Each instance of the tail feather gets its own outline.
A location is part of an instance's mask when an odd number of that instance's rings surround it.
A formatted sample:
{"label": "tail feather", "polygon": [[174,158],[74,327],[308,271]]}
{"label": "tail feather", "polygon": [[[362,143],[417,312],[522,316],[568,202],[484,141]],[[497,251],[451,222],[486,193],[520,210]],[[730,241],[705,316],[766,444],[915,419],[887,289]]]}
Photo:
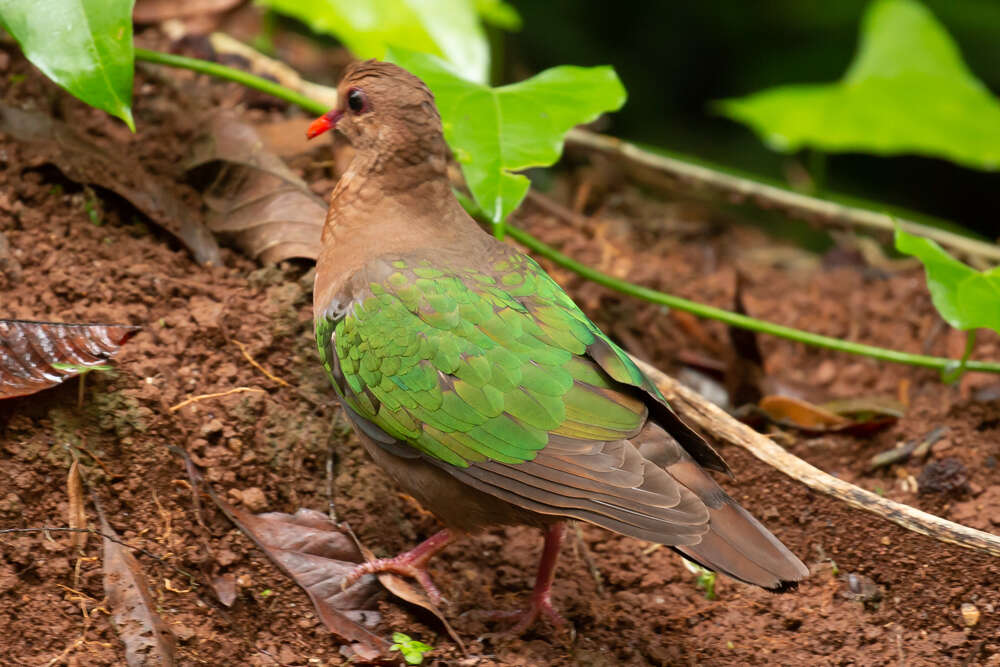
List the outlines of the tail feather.
{"label": "tail feather", "polygon": [[659,465],[672,477],[696,495],[709,509],[709,530],[697,544],[674,547],[685,557],[707,568],[745,582],[776,591],[787,591],[809,574],[808,568],[765,527],[730,497],[687,453],[671,436],[657,427],[648,428],[636,441],[644,457]]}

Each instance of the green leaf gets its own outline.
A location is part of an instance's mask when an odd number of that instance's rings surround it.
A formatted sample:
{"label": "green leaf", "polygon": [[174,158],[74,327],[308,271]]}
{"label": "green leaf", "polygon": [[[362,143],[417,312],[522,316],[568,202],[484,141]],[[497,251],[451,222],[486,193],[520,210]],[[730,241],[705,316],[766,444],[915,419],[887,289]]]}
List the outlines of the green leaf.
{"label": "green leaf", "polygon": [[276,11],[299,19],[315,31],[332,35],[341,41],[356,57],[383,59],[389,46],[438,55],[451,62],[464,78],[480,82],[486,82],[489,69],[489,46],[484,32],[479,22],[473,0],[259,0],[262,4]]}
{"label": "green leaf", "polygon": [[131,14],[134,0],[0,0],[0,25],[16,39],[28,59],[52,80],[83,101],[123,120],[131,130],[135,130],[131,109],[131,100],[134,64]]}
{"label": "green leaf", "polygon": [[444,61],[429,55],[391,48],[386,57],[423,79],[433,92],[442,120],[445,137],[461,167],[470,191],[479,206],[494,224],[500,225],[524,198],[529,187],[528,177],[511,172],[528,168],[551,165],[560,158],[565,134],[574,126],[591,121],[604,112],[616,110],[624,104],[627,93],[611,66],[587,68],[570,66],[552,68],[522,82],[495,88],[465,80]]}
{"label": "green leaf", "polygon": [[895,247],[901,252],[918,258],[924,266],[933,303],[943,318],[953,327],[960,330],[987,328],[1000,332],[1000,266],[980,273],[952,257],[934,241],[910,234],[897,227],[895,234]]}
{"label": "green leaf", "polygon": [[724,100],[717,105],[724,115],[751,126],[772,149],[789,152],[808,147],[828,152],[856,151],[882,155],[915,154],[944,158],[969,167],[992,171],[1000,168],[1000,103],[966,66],[955,42],[933,15],[916,0],[876,0],[868,6],[863,22],[858,53],[843,79],[835,84],[781,86],[738,99]]}
{"label": "green leaf", "polygon": [[408,664],[421,664],[423,661],[424,654],[433,650],[433,647],[422,642],[412,639],[406,634],[398,632],[394,632],[391,640],[395,643],[390,646],[390,650],[395,651],[400,651]]}
{"label": "green leaf", "polygon": [[517,31],[521,29],[522,25],[522,20],[520,15],[513,6],[501,0],[475,0],[475,7],[476,11],[484,22],[493,26],[510,31]]}

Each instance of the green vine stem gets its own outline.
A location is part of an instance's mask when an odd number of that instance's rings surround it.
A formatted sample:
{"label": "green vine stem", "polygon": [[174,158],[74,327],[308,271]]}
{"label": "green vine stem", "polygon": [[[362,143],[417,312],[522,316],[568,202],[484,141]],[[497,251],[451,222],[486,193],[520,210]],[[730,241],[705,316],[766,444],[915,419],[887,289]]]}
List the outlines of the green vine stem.
{"label": "green vine stem", "polygon": [[[508,226],[507,233],[516,240],[534,252],[592,281],[623,293],[651,302],[691,313],[698,316],[718,320],[728,325],[759,332],[817,347],[866,356],[881,360],[942,370],[955,368],[960,362],[954,359],[909,353],[828,337],[757,319],[722,309],[692,301],[627,282],[604,273],[570,258],[516,227]],[[976,361],[966,361],[964,370],[1000,373],[1000,363]]]}
{"label": "green vine stem", "polygon": [[[728,325],[763,333],[821,348],[865,356],[880,360],[946,371],[955,369],[962,362],[948,358],[916,354],[828,337],[765,321],[685,299],[618,279],[572,259],[516,227],[508,226],[507,233],[530,250],[587,279],[625,294],[699,316],[720,321]],[[135,57],[140,60],[190,70],[239,83],[299,106],[310,113],[321,114],[327,111],[324,105],[311,98],[264,78],[213,62],[144,49],[135,48]],[[1000,373],[1000,363],[980,361],[965,361],[963,370]]]}
{"label": "green vine stem", "polygon": [[298,93],[268,79],[240,70],[209,61],[150,50],[136,47],[134,50],[135,58],[139,60],[193,71],[232,81],[268,94],[296,105],[311,113],[319,115],[330,110],[321,103],[305,95]]}

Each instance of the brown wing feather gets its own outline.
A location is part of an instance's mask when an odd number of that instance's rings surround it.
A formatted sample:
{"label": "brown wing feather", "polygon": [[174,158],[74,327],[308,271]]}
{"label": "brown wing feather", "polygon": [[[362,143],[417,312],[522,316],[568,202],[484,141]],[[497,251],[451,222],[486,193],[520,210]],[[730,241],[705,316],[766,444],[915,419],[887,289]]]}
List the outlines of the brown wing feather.
{"label": "brown wing feather", "polygon": [[[673,546],[696,544],[708,528],[708,511],[699,499],[659,468],[639,456],[632,444],[625,440],[604,444],[610,450],[632,450],[624,459],[622,468],[610,468],[601,473],[571,474],[552,466],[553,460],[542,454],[533,461],[515,465],[509,465],[491,461],[472,465],[467,468],[446,468],[450,474],[473,487],[501,498],[519,507],[543,514],[580,519],[626,535]],[[626,472],[625,477],[617,478],[620,472]],[[659,493],[664,489],[669,489],[669,493]]]}
{"label": "brown wing feather", "polygon": [[724,573],[742,581],[775,590],[783,590],[808,575],[808,568],[760,523],[721,489],[718,485],[673,438],[656,425],[650,425],[636,441],[643,456],[665,470],[673,479],[696,494],[709,510],[709,529],[698,544],[676,547],[680,552],[689,558],[715,571]]}

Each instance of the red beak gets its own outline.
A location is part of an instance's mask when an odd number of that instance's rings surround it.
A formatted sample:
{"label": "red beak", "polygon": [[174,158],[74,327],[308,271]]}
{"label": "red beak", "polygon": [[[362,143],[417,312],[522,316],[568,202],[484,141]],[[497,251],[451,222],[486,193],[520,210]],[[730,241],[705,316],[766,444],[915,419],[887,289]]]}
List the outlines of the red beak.
{"label": "red beak", "polygon": [[308,139],[312,139],[335,127],[343,112],[338,109],[332,109],[311,123],[307,130],[306,134]]}

